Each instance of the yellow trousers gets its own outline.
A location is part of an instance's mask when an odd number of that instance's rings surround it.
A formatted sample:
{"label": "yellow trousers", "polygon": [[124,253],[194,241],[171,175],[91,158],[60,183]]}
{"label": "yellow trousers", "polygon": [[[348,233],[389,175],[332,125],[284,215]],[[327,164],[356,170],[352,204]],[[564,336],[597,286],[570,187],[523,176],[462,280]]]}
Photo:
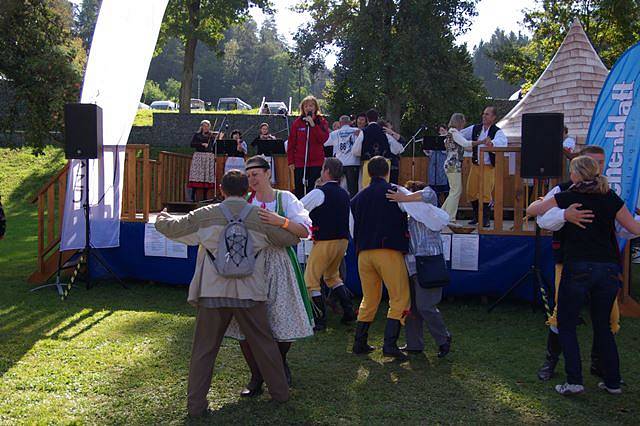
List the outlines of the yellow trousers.
{"label": "yellow trousers", "polygon": [[[555,264],[555,282],[554,309],[552,315],[548,317],[547,325],[556,327],[558,326],[557,319],[557,315],[558,297],[559,289],[563,267],[563,264]],[[620,327],[620,317],[619,306],[617,298],[616,298],[612,307],[610,318],[610,324],[611,332],[615,334],[619,331]]]}
{"label": "yellow trousers", "polygon": [[363,297],[359,308],[358,321],[365,322],[373,322],[382,296],[382,282],[384,282],[389,295],[389,308],[387,318],[400,320],[403,325],[405,313],[410,309],[410,294],[408,277],[403,255],[400,251],[388,249],[375,249],[360,252],[358,258],[358,269],[362,287]]}
{"label": "yellow trousers", "polygon": [[[466,185],[466,190],[467,202],[479,200],[480,196],[480,166],[472,163]],[[490,165],[485,165],[484,168],[483,184],[484,194],[482,203],[491,203],[491,194],[494,188],[495,176],[495,169]]]}
{"label": "yellow trousers", "polygon": [[[371,179],[370,174],[369,176],[367,165],[368,167],[369,160],[365,160],[362,164],[361,171],[362,169],[362,174],[361,185],[360,189],[362,189],[370,185]],[[391,162],[387,158],[387,162],[389,166],[389,172],[386,177],[387,182],[389,180],[390,172],[390,166]]]}
{"label": "yellow trousers", "polygon": [[304,277],[308,291],[320,291],[321,287],[321,277],[325,282],[331,289],[342,282],[339,272],[340,264],[346,252],[348,244],[348,239],[338,239],[336,240],[315,241],[307,262]]}

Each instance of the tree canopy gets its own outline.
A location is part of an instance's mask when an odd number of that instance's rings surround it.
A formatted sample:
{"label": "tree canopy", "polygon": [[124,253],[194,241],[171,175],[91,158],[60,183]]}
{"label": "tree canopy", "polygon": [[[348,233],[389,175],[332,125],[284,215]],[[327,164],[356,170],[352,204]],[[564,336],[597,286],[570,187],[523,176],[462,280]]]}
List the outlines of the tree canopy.
{"label": "tree canopy", "polygon": [[562,42],[575,18],[579,18],[587,35],[606,66],[610,68],[624,51],[640,39],[640,0],[538,0],[535,7],[525,11],[523,25],[533,33],[530,42],[523,45],[516,41],[504,44],[489,54],[499,65],[499,76],[516,85],[524,78],[524,90],[528,89],[543,72]]}
{"label": "tree canopy", "polygon": [[397,2],[389,0],[351,0],[339,1],[315,0],[298,6],[299,10],[310,12],[313,21],[300,29],[296,35],[298,57],[307,58],[316,65],[322,62],[329,49],[337,46],[338,52],[333,83],[327,92],[329,109],[335,115],[358,112],[375,107],[398,126],[401,121],[404,128],[413,128],[423,122],[435,123],[445,121],[452,112],[460,111],[474,117],[479,111],[486,94],[481,82],[473,74],[472,62],[465,46],[456,46],[455,37],[468,29],[469,18],[475,14],[475,1],[443,0],[413,0]]}
{"label": "tree canopy", "polygon": [[73,19],[71,4],[64,0],[4,0],[0,6],[0,72],[10,83],[14,96],[9,99],[9,105],[0,125],[1,129],[12,131],[20,124],[25,131],[25,139],[27,144],[34,147],[34,153],[41,153],[44,146],[50,139],[50,132],[63,130],[63,111],[65,103],[77,101],[86,57],[81,40],[72,34]]}

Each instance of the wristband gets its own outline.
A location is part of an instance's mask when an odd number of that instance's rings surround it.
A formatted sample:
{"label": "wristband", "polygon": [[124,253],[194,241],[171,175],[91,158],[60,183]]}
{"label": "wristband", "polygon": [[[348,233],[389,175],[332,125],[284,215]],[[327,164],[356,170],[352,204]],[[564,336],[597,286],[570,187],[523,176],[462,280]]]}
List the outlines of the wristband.
{"label": "wristband", "polygon": [[281,226],[281,228],[286,229],[287,229],[289,225],[289,221],[290,222],[288,218],[285,218],[285,222]]}

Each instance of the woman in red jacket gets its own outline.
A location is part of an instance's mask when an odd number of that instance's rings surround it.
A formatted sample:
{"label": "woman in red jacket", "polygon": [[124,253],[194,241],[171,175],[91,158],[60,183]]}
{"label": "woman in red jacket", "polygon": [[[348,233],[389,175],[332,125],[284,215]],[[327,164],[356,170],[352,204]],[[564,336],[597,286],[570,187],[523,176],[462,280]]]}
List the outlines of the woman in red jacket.
{"label": "woman in red jacket", "polygon": [[[287,154],[289,167],[294,170],[295,195],[300,199],[309,191],[314,188],[315,182],[320,176],[324,158],[324,150],[323,146],[329,136],[328,122],[321,114],[317,100],[312,96],[307,96],[300,102],[300,115],[292,124],[288,140]],[[307,130],[309,134],[309,142],[307,147]],[[306,165],[306,177],[305,174],[305,163]]]}

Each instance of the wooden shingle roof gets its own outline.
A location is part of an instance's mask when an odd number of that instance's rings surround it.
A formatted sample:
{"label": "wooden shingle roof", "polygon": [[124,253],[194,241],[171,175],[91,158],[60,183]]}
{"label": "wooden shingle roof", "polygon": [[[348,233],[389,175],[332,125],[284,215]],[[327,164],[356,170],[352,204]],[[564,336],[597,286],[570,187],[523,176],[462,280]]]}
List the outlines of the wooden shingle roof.
{"label": "wooden shingle roof", "polygon": [[576,18],[559,49],[542,74],[529,91],[520,101],[498,124],[505,132],[511,143],[519,143],[521,134],[521,114],[526,113],[549,112],[559,112],[564,114],[564,119],[570,135],[576,138],[579,143],[584,142],[587,134],[592,114],[600,92],[608,73],[607,69],[591,44],[579,20]]}

